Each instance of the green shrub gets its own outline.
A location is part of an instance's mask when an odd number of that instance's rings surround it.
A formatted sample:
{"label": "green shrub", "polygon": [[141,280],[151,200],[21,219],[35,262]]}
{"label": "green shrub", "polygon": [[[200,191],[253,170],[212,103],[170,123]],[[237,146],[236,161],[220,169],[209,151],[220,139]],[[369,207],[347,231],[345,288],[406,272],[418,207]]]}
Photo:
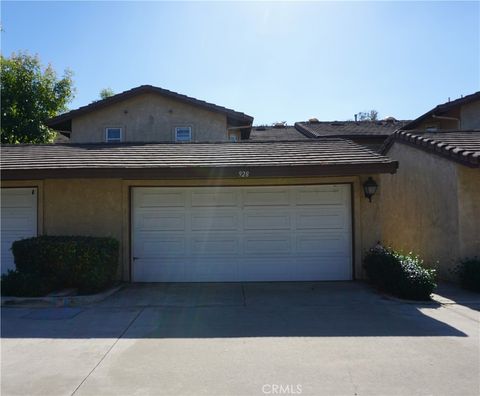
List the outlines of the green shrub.
{"label": "green shrub", "polygon": [[41,236],[17,241],[11,244],[17,270],[2,277],[2,295],[22,295],[34,278],[43,285],[34,287],[35,295],[42,295],[55,290],[66,288],[77,288],[80,294],[97,292],[111,285],[115,282],[119,258],[119,242],[112,238],[72,236]]}
{"label": "green shrub", "polygon": [[460,280],[461,285],[466,289],[478,292],[480,292],[480,258],[476,257],[472,258],[469,258],[462,260],[456,270]]}
{"label": "green shrub", "polygon": [[392,250],[381,247],[376,247],[368,252],[364,259],[364,266],[367,276],[372,283],[382,290],[402,298],[417,300],[428,300],[436,287],[435,278],[435,270],[425,268],[421,259],[417,256],[411,255],[403,255]]}
{"label": "green shrub", "polygon": [[34,297],[39,296],[43,296],[54,290],[55,286],[46,278],[39,277],[37,274],[27,274],[16,271],[9,270],[6,274],[2,275],[1,280],[1,295],[11,296]]}

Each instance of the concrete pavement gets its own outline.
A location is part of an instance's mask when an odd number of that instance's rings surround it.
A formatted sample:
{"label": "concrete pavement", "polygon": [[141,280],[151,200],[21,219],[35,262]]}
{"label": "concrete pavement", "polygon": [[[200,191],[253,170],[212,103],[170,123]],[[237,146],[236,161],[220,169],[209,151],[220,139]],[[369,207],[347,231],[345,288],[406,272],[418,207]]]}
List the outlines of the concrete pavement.
{"label": "concrete pavement", "polygon": [[480,299],[469,296],[468,304],[411,304],[385,298],[359,282],[319,282],[309,283],[195,284],[159,284],[131,285],[102,302],[81,308],[2,308],[2,395],[264,395],[281,394],[328,395],[478,395],[480,391],[480,356],[479,319]]}

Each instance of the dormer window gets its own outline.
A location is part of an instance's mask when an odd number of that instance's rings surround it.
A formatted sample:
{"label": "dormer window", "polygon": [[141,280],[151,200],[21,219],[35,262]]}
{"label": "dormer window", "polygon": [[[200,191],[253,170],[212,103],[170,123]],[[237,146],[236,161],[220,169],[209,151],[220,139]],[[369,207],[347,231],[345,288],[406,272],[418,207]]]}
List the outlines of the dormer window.
{"label": "dormer window", "polygon": [[108,143],[117,143],[122,141],[122,128],[118,127],[109,127],[105,129],[105,141]]}
{"label": "dormer window", "polygon": [[175,130],[175,141],[178,142],[191,142],[192,140],[192,132],[191,127],[176,127]]}

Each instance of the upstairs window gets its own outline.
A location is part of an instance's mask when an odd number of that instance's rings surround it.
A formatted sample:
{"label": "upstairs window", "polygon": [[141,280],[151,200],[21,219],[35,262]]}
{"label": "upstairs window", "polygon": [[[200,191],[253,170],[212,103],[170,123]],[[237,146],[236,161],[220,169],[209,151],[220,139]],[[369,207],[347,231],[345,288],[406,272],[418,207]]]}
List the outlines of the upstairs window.
{"label": "upstairs window", "polygon": [[176,127],[175,130],[175,141],[178,142],[191,142],[192,138],[192,134],[191,127]]}
{"label": "upstairs window", "polygon": [[122,141],[122,128],[116,127],[110,127],[105,129],[105,139],[107,143],[117,143]]}

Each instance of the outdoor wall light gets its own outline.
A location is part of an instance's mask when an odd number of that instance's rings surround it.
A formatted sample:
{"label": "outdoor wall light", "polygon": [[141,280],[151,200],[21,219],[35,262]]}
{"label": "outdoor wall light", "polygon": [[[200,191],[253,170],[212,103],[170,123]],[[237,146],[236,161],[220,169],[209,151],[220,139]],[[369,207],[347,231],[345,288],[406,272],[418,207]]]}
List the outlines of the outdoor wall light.
{"label": "outdoor wall light", "polygon": [[363,183],[363,186],[365,197],[369,199],[369,203],[370,202],[372,197],[376,192],[378,188],[378,186],[376,182],[370,177]]}

